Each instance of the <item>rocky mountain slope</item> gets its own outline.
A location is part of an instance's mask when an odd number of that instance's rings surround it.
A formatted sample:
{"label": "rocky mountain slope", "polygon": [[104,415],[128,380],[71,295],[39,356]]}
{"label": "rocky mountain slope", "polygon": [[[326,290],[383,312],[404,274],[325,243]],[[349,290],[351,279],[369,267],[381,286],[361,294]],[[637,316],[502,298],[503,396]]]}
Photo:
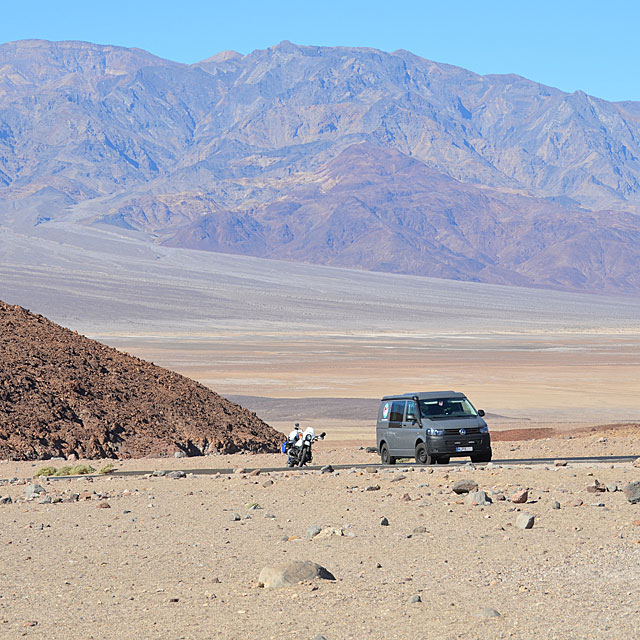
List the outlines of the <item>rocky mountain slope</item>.
{"label": "rocky mountain slope", "polygon": [[451,278],[599,291],[637,291],[640,279],[637,257],[640,221],[640,105],[634,102],[610,103],[578,92],[570,94],[515,76],[481,76],[459,68],[418,58],[405,50],[387,53],[369,49],[306,47],[286,43],[244,56],[227,51],[195,65],[179,65],[138,50],[73,42],[25,41],[0,45],[0,225],[25,233],[61,219],[143,233],[151,241],[202,249]]}
{"label": "rocky mountain slope", "polygon": [[267,452],[277,450],[281,436],[254,414],[227,400],[198,383],[172,372],[113,349],[61,327],[20,307],[8,305],[0,301],[0,459],[41,459],[72,454],[92,458],[125,458],[164,454],[182,451],[190,455],[244,451]]}

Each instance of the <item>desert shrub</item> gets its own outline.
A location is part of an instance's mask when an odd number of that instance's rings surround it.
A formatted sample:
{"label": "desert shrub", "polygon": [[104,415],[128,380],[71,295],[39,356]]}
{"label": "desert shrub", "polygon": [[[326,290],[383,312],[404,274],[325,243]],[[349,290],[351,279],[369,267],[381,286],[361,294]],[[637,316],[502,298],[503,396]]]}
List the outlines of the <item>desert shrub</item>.
{"label": "desert shrub", "polygon": [[100,474],[107,474],[115,470],[114,464],[112,463],[107,463],[107,464],[100,468],[98,472]]}
{"label": "desert shrub", "polygon": [[70,472],[65,474],[58,474],[61,475],[85,475],[94,473],[95,469],[89,465],[85,464],[79,464],[70,468]]}
{"label": "desert shrub", "polygon": [[34,474],[34,477],[43,477],[52,476],[56,475],[57,470],[56,467],[50,466],[46,466],[41,468]]}

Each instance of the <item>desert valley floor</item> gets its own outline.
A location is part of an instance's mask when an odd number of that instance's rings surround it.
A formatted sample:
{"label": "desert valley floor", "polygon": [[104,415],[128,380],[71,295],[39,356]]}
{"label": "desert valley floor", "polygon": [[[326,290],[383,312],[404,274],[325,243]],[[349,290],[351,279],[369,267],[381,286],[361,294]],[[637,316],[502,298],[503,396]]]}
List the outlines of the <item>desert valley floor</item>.
{"label": "desert valley floor", "polygon": [[[0,637],[85,638],[130,638],[372,638],[633,638],[640,609],[640,505],[630,503],[619,489],[640,478],[640,470],[629,463],[601,464],[402,467],[365,471],[262,473],[188,477],[116,477],[40,482],[55,503],[24,500],[25,484],[42,464],[3,462],[0,467],[1,491],[12,503],[0,505]],[[328,432],[314,459],[319,464],[375,461],[363,448],[374,444],[375,416],[363,401],[388,393],[432,389],[458,389],[489,413],[496,459],[533,456],[563,459],[584,455],[640,455],[640,302],[628,297],[596,296],[371,273],[150,247],[122,234],[91,230],[81,241],[63,229],[39,240],[3,233],[0,298],[21,305],[91,337],[194,378],[223,394],[252,397],[258,409],[274,399],[288,399],[264,418],[283,432],[296,420]],[[258,578],[263,566],[291,560],[311,560],[325,566],[336,578],[275,589],[260,588]],[[118,462],[120,469],[192,468],[197,465],[251,468],[283,463],[280,455],[158,459]],[[493,499],[490,505],[471,505],[451,489],[460,478],[472,480]],[[515,526],[521,511],[536,516],[532,530]],[[526,504],[509,500],[519,489],[529,489]],[[327,530],[321,538],[306,536],[313,524]]]}

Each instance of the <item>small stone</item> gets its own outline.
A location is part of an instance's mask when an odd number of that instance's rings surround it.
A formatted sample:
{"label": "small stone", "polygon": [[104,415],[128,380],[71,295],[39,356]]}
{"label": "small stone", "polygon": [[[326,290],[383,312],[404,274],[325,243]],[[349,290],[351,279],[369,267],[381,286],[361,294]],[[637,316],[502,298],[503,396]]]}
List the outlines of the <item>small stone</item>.
{"label": "small stone", "polygon": [[243,467],[239,467],[234,469],[234,473],[237,474],[243,474],[247,472],[246,469],[242,468]]}
{"label": "small stone", "polygon": [[29,484],[25,489],[24,494],[26,499],[30,500],[42,494],[46,493],[46,491],[41,485],[37,484]]}
{"label": "small stone", "polygon": [[167,471],[163,470],[154,470],[151,475],[154,477],[164,477],[167,473]]}
{"label": "small stone", "polygon": [[640,468],[640,457],[639,457],[632,462],[632,466],[638,468]]}
{"label": "small stone", "polygon": [[552,504],[552,508],[556,510],[559,510],[561,507],[560,503],[558,501],[554,501]]}
{"label": "small stone", "polygon": [[375,447],[369,446],[365,448],[365,452],[371,454],[378,453],[377,447]]}
{"label": "small stone", "polygon": [[185,452],[181,450],[178,450],[174,452],[174,458],[184,458],[186,457],[186,453]]}
{"label": "small stone", "polygon": [[344,537],[344,533],[343,529],[331,527],[325,527],[313,538],[317,540],[322,539],[326,539],[332,537]]}
{"label": "small stone", "polygon": [[380,521],[380,525],[383,526],[389,526],[389,520],[385,517],[383,516]]}
{"label": "small stone", "polygon": [[415,527],[412,532],[414,534],[419,534],[426,533],[427,529],[423,526],[417,526],[419,527]]}
{"label": "small stone", "polygon": [[459,495],[466,494],[478,491],[478,484],[474,480],[468,479],[458,480],[453,486],[451,490],[455,493]]}
{"label": "small stone", "polygon": [[318,634],[311,640],[327,640],[324,635]]}
{"label": "small stone", "polygon": [[265,513],[264,516],[265,519],[274,519],[277,517],[273,514],[269,513]]}
{"label": "small stone", "polygon": [[640,481],[636,481],[626,485],[623,490],[625,495],[627,499],[631,504],[635,504],[640,503]]}
{"label": "small stone", "polygon": [[179,479],[184,478],[186,477],[186,473],[184,471],[180,470],[174,470],[166,474],[168,478],[175,479]]}
{"label": "small stone", "polygon": [[485,491],[475,491],[469,493],[464,500],[464,503],[468,505],[479,506],[485,506],[491,504],[491,500],[488,496]]}
{"label": "small stone", "polygon": [[524,530],[533,528],[535,521],[535,516],[531,515],[532,514],[521,513],[518,517],[516,521],[516,527]]}
{"label": "small stone", "polygon": [[609,492],[616,492],[618,491],[618,487],[617,484],[613,483],[608,483],[606,486],[606,491]]}
{"label": "small stone", "polygon": [[512,503],[523,504],[527,502],[528,498],[528,491],[525,489],[518,491],[511,496],[510,499]]}
{"label": "small stone", "polygon": [[481,608],[475,615],[480,618],[484,618],[501,617],[501,615],[496,609],[490,608]]}
{"label": "small stone", "polygon": [[12,502],[12,500],[11,496],[2,496],[4,497],[0,497],[0,504],[11,504]]}
{"label": "small stone", "polygon": [[586,487],[586,491],[590,493],[606,492],[606,488],[604,484],[600,483],[597,479],[594,479],[594,483],[593,484]]}
{"label": "small stone", "polygon": [[274,484],[273,480],[269,479],[268,479],[261,485],[265,488],[272,486]]}
{"label": "small stone", "polygon": [[329,474],[334,472],[334,468],[330,465],[326,465],[321,468],[321,473],[324,474]]}
{"label": "small stone", "polygon": [[379,470],[374,467],[369,467],[365,469],[366,473],[375,474],[377,474]]}
{"label": "small stone", "polygon": [[306,532],[307,538],[311,539],[318,535],[322,530],[323,529],[319,526],[317,525],[313,525],[308,528]]}
{"label": "small stone", "polygon": [[565,460],[559,459],[554,461],[554,466],[559,467],[563,467],[567,466],[567,461]]}
{"label": "small stone", "polygon": [[108,502],[104,501],[102,501],[97,503],[96,508],[107,509],[111,508],[111,506]]}
{"label": "small stone", "polygon": [[409,604],[419,603],[422,602],[420,595],[416,594],[409,598],[408,603]]}
{"label": "small stone", "polygon": [[402,501],[407,502],[412,500],[409,494],[407,493],[406,493],[399,499]]}
{"label": "small stone", "polygon": [[366,487],[365,486],[365,491],[376,491],[380,490],[380,485],[370,485]]}
{"label": "small stone", "polygon": [[39,503],[42,504],[51,504],[52,500],[52,498],[51,497],[47,495],[44,495],[40,498]]}
{"label": "small stone", "polygon": [[71,453],[66,456],[67,461],[77,461],[78,459],[78,458],[77,454],[73,453]]}
{"label": "small stone", "polygon": [[327,569],[316,563],[308,561],[297,561],[264,567],[261,571],[258,580],[259,585],[268,588],[277,588],[292,585],[317,579],[335,580],[335,577]]}
{"label": "small stone", "polygon": [[255,469],[250,472],[249,472],[248,476],[252,477],[256,477],[260,475],[261,471],[260,469]]}
{"label": "small stone", "polygon": [[398,482],[403,480],[406,479],[406,476],[402,474],[392,478],[390,481],[391,482]]}
{"label": "small stone", "polygon": [[239,521],[241,520],[241,516],[237,512],[233,512],[235,513],[231,514],[230,519],[232,521]]}

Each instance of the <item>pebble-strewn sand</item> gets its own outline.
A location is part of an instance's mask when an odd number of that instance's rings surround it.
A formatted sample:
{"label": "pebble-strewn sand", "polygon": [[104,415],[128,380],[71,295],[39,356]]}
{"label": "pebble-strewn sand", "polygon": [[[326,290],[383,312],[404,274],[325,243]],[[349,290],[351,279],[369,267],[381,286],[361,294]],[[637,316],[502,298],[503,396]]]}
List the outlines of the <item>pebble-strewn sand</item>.
{"label": "pebble-strewn sand", "polygon": [[[15,502],[0,505],[0,637],[87,639],[139,638],[177,639],[223,638],[310,639],[321,634],[329,640],[357,639],[480,638],[628,639],[636,636],[640,601],[640,505],[631,505],[621,491],[591,494],[585,489],[596,482],[619,487],[640,478],[640,469],[629,464],[569,464],[565,466],[390,467],[375,473],[355,470],[323,475],[312,471],[248,475],[196,476],[179,479],[140,477],[40,481],[50,497],[81,493],[81,501],[50,504],[23,501],[25,484],[0,485],[0,496],[10,495]],[[633,428],[531,441],[495,442],[495,457],[604,455],[639,452],[640,437]],[[336,582],[319,581],[275,590],[258,587],[258,576],[263,566],[293,559],[318,562],[335,574]],[[256,467],[283,463],[283,457],[273,454],[184,459],[146,459],[117,463],[120,469],[189,468],[207,466]],[[376,462],[376,455],[327,440],[316,449],[315,463]],[[495,501],[489,506],[468,506],[450,488],[462,478],[475,480]],[[0,478],[28,477],[42,464],[1,462]],[[313,524],[342,530],[345,535],[309,540],[305,533]],[[524,531],[514,526],[521,511],[535,515],[534,529]],[[519,488],[529,488],[528,504],[512,504],[507,498]],[[485,607],[499,611],[500,617],[478,617]],[[417,594],[422,602],[408,603]],[[390,526],[379,525],[384,515]],[[97,508],[103,500],[111,508]]]}

